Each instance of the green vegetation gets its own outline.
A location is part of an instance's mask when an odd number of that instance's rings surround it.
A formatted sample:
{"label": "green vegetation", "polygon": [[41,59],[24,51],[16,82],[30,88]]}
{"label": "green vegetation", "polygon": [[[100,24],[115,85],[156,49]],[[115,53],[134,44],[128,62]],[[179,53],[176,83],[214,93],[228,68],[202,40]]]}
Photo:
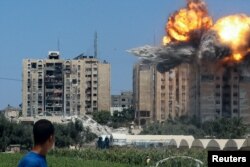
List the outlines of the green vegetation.
{"label": "green vegetation", "polygon": [[[116,167],[130,167],[130,166],[126,164],[122,164],[109,162],[92,160],[84,160],[80,158],[68,157],[62,157],[52,156],[48,156],[47,158],[48,166],[51,167],[111,167],[109,166]],[[23,155],[21,154],[10,154],[0,153],[0,162],[1,162],[0,166],[3,167],[12,167],[16,166]]]}
{"label": "green vegetation", "polygon": [[99,123],[103,125],[107,124],[111,119],[111,116],[109,111],[97,111],[99,112],[94,112],[93,115],[93,119],[97,121]]}
{"label": "green vegetation", "polygon": [[14,123],[12,123],[5,118],[3,114],[0,113],[0,151],[5,151],[6,147],[10,145],[11,144],[20,144],[26,149],[31,147],[32,145],[32,126],[28,125],[24,125],[20,126],[20,124]]}
{"label": "green vegetation", "polygon": [[104,111],[94,112],[93,115],[93,119],[97,121],[99,123],[103,125],[108,125],[113,127],[114,128],[122,127],[127,126],[132,122],[130,121],[134,121],[135,112],[134,111],[132,108],[127,108],[129,109],[122,109],[124,110],[120,112],[115,110],[112,116],[111,115],[109,111]]}
{"label": "green vegetation", "polygon": [[120,112],[117,111],[114,111],[112,118],[112,122],[111,126],[114,128],[125,126],[129,126],[129,124],[133,121],[134,121],[135,112],[134,109],[130,108],[126,109],[122,109],[124,110]]}
{"label": "green vegetation", "polygon": [[185,117],[180,117],[179,119],[171,120],[167,120],[166,122],[162,123],[154,123],[144,126],[142,131],[141,134],[148,134],[169,135],[192,135],[196,138],[202,138],[206,137],[224,139],[222,138],[231,139],[236,138],[240,138],[244,137],[247,133],[248,132],[247,125],[243,124],[243,122],[241,118],[224,118],[218,119],[211,121],[207,121],[201,124],[195,121],[195,118],[191,119],[189,119]]}
{"label": "green vegetation", "polygon": [[[175,156],[189,156],[200,160],[204,163],[204,167],[207,166],[207,150],[183,149],[170,149],[162,148],[161,150],[157,149],[146,149],[124,148],[114,148],[112,149],[106,150],[90,149],[80,150],[58,149],[51,151],[47,158],[48,163],[50,167],[83,167],[97,167],[101,166],[106,167],[110,166],[115,167],[142,167],[146,166],[146,158],[148,155],[150,159],[150,166],[155,165],[158,161],[168,157]],[[16,166],[16,165],[23,154],[7,154],[1,153],[0,156],[1,167],[9,167]],[[161,165],[172,167],[170,166],[177,167],[175,166],[184,167],[191,167],[195,166],[194,161],[179,158],[174,160],[168,161]]]}
{"label": "green vegetation", "polygon": [[214,136],[215,136],[218,138],[227,138],[231,139],[240,138],[244,137],[247,133],[248,131],[247,125],[244,125],[242,119],[240,118],[234,118],[228,119],[222,118],[224,119],[216,119],[218,120],[204,122],[201,127],[205,133],[205,135]]}
{"label": "green vegetation", "polygon": [[[90,149],[79,150],[57,149],[50,152],[50,155],[62,157],[77,157],[86,160],[93,160],[110,162],[115,163],[127,164],[130,166],[145,166],[145,161],[147,156],[149,156],[151,160],[149,165],[155,165],[158,161],[168,157],[175,156],[189,156],[198,159],[202,161],[206,164],[207,158],[207,151],[205,150],[189,149],[169,149],[165,148],[157,149],[144,149],[128,148],[124,148],[118,147],[120,148],[114,148],[106,150]],[[184,165],[185,167],[194,166],[192,161],[188,160],[177,159],[176,162],[185,164],[185,162],[189,162],[188,165]],[[168,164],[173,162],[169,161]]]}
{"label": "green vegetation", "polygon": [[[32,125],[27,125],[11,122],[6,119],[3,114],[0,113],[0,151],[5,151],[7,147],[8,146],[12,144],[20,144],[23,149],[30,149],[32,146]],[[55,128],[55,135],[56,141],[55,146],[60,148],[64,147],[68,147],[70,145],[77,145],[81,146],[83,143],[87,143],[93,141],[97,136],[91,132],[88,128],[84,128],[81,122],[77,120],[75,122],[71,122],[67,124],[54,124]]]}
{"label": "green vegetation", "polygon": [[77,145],[81,146],[83,143],[87,143],[93,141],[97,136],[93,133],[87,128],[84,128],[81,122],[82,121],[77,120],[73,123],[74,122],[71,122],[67,124],[54,124],[55,128],[55,137],[56,139],[55,146],[60,148],[64,147],[68,147],[70,145]]}

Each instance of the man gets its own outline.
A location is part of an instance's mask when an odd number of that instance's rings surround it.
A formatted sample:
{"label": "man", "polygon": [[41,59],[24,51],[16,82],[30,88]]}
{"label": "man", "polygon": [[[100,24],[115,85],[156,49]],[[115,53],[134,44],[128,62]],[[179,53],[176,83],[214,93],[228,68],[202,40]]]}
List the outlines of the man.
{"label": "man", "polygon": [[33,129],[34,145],[33,149],[22,158],[19,162],[18,167],[47,167],[46,156],[46,155],[50,149],[54,146],[55,139],[54,132],[54,127],[51,122],[45,119],[41,119],[34,124]]}

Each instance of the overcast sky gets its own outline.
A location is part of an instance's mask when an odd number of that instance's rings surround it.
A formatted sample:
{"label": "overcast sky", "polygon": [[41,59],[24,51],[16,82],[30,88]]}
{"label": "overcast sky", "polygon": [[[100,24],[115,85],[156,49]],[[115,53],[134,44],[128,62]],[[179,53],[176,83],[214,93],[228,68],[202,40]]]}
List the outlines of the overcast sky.
{"label": "overcast sky", "polygon": [[[137,59],[125,52],[128,49],[148,44],[153,45],[160,45],[162,37],[164,34],[164,27],[169,15],[176,10],[185,5],[186,0],[81,0],[42,0],[38,1],[30,0],[0,0],[0,98],[0,110],[9,104],[15,106],[21,103],[22,85],[21,81],[22,77],[22,60],[26,58],[45,59],[49,50],[57,50],[57,41],[59,38],[61,55],[62,59],[71,59],[83,52],[89,55],[93,55],[93,44],[94,32],[98,31],[98,45],[99,59],[106,60],[111,63],[111,94],[117,94],[125,90],[132,90],[132,68]],[[206,0],[209,10],[214,19],[231,14],[240,13],[245,13],[249,15],[250,0]],[[3,79],[2,78],[10,78],[17,79],[16,81]]]}

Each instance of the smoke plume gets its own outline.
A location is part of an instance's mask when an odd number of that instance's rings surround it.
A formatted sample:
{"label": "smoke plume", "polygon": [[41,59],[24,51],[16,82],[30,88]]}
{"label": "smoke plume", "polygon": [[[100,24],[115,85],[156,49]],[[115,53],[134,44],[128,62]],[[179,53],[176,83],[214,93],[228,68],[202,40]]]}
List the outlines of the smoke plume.
{"label": "smoke plume", "polygon": [[243,15],[237,15],[229,16],[219,19],[214,25],[211,17],[209,15],[205,2],[202,0],[188,0],[186,8],[183,8],[173,13],[166,24],[166,35],[163,39],[163,45],[157,47],[148,45],[128,50],[132,54],[139,57],[141,59],[141,63],[148,64],[153,64],[157,65],[157,69],[161,72],[167,71],[183,63],[198,63],[203,60],[215,62],[233,63],[239,65],[245,65],[250,64],[249,51],[250,53],[250,17]]}

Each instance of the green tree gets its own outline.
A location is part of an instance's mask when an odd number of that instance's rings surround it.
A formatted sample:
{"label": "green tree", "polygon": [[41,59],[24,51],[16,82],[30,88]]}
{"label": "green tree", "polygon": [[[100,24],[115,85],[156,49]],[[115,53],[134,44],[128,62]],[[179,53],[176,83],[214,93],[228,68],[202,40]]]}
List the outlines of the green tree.
{"label": "green tree", "polygon": [[19,144],[23,147],[27,149],[31,148],[32,144],[32,126],[30,125],[23,125],[19,123],[11,122],[5,118],[5,117],[1,112],[0,114],[0,149],[1,151],[5,151],[6,147],[10,145],[11,144]]}
{"label": "green tree", "polygon": [[203,123],[198,123],[197,121],[193,121],[194,119],[190,119],[186,117],[181,117],[174,120],[171,119],[166,121],[163,123],[157,123],[149,124],[143,127],[143,132],[142,130],[141,134],[154,134],[175,135],[192,135],[196,138],[202,138],[206,137],[215,138],[225,138],[229,139],[236,138],[240,138],[244,137],[248,130],[247,125],[244,124],[242,118],[223,118],[207,121]]}
{"label": "green tree", "polygon": [[99,123],[103,125],[106,125],[111,119],[111,115],[109,111],[97,111],[99,112],[94,112],[93,115],[93,119],[97,121]]}
{"label": "green tree", "polygon": [[112,124],[111,124],[113,128],[116,128],[124,126],[128,126],[131,122],[132,121],[134,121],[135,113],[134,109],[130,108],[126,109],[124,109],[120,112],[118,111],[114,111],[113,113],[112,120]]}
{"label": "green tree", "polygon": [[55,134],[56,140],[55,145],[60,148],[67,147],[70,145],[81,145],[85,142],[90,142],[94,140],[97,136],[90,131],[89,128],[84,128],[82,122],[79,120],[74,121],[76,122],[71,122],[67,124],[55,124]]}
{"label": "green tree", "polygon": [[149,124],[143,127],[143,132],[142,130],[141,134],[145,134],[164,135],[192,135],[195,137],[200,137],[204,135],[203,131],[185,119],[186,120],[175,119],[177,120],[168,120],[163,123],[159,123],[159,122],[151,124]]}
{"label": "green tree", "polygon": [[230,138],[228,139],[237,138],[242,138],[247,132],[247,127],[243,122],[242,118],[238,118],[234,117],[235,118],[224,118],[218,119],[211,121],[207,121],[202,124],[202,129],[204,130],[205,134],[212,137],[221,138]]}

